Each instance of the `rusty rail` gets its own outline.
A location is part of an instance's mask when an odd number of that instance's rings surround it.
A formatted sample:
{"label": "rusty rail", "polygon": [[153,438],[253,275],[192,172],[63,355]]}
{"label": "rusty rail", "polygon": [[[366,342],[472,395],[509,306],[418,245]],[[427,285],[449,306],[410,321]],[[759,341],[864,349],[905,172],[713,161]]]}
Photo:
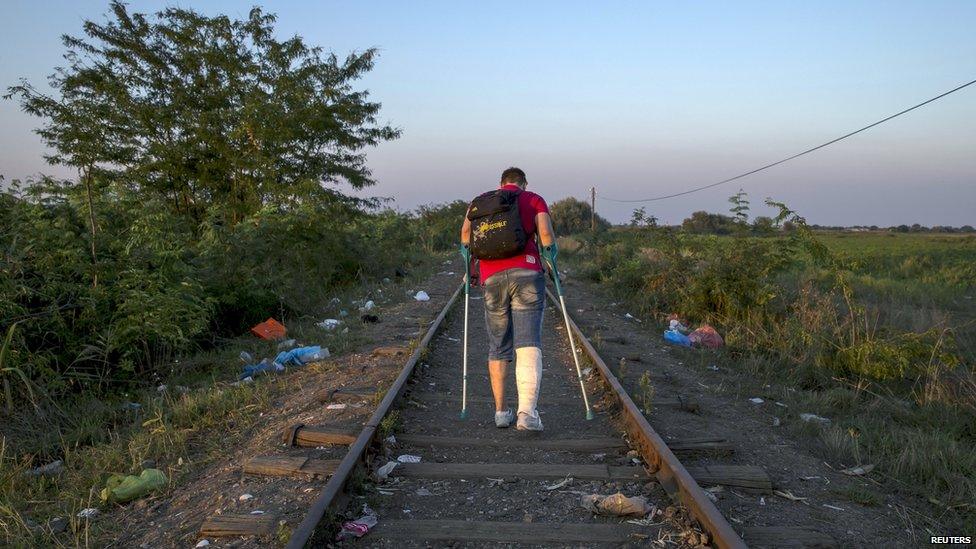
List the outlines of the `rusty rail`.
{"label": "rusty rail", "polygon": [[[746,544],[730,525],[651,425],[572,318],[567,312],[569,322],[579,343],[596,366],[605,383],[611,388],[619,403],[627,432],[643,458],[654,470],[657,480],[666,491],[684,504],[710,535],[714,544],[723,549],[735,549],[746,548]],[[548,297],[557,305],[558,300],[547,286]]]}
{"label": "rusty rail", "polygon": [[286,547],[290,549],[299,549],[305,547],[312,537],[325,513],[336,501],[352,473],[359,464],[365,451],[372,443],[381,422],[403,390],[417,363],[446,316],[463,290],[462,283],[433,322],[374,412],[355,441],[349,448],[346,454],[316,500],[312,505],[303,520],[292,534]]}

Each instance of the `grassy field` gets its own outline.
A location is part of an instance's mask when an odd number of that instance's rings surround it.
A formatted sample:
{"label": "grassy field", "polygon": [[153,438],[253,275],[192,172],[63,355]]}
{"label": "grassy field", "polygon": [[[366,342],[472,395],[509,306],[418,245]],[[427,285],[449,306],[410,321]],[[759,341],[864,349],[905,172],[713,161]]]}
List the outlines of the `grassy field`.
{"label": "grassy field", "polygon": [[695,235],[668,228],[618,228],[596,236],[567,242],[572,265],[581,275],[607,286],[640,315],[658,319],[663,331],[668,313],[677,313],[693,325],[712,323],[725,337],[727,346],[716,353],[687,350],[685,363],[703,369],[716,363],[740,372],[743,386],[790,405],[790,409],[809,411],[833,419],[827,427],[799,422],[798,435],[808,438],[826,459],[845,464],[876,464],[875,474],[888,493],[905,493],[925,499],[931,507],[926,519],[930,528],[957,526],[971,532],[976,524],[976,357],[976,237],[927,234],[812,232],[803,225],[794,234],[768,237]]}

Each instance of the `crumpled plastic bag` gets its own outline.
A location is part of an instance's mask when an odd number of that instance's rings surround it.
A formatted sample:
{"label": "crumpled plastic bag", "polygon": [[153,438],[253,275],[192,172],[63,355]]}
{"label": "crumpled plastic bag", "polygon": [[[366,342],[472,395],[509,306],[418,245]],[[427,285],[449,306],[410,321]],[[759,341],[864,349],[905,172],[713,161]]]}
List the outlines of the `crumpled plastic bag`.
{"label": "crumpled plastic bag", "polygon": [[583,495],[580,502],[582,507],[594,513],[606,515],[629,516],[643,516],[651,512],[653,508],[643,496],[628,497],[619,492],[609,496],[604,496],[596,494]]}
{"label": "crumpled plastic bag", "polygon": [[280,364],[273,364],[266,359],[263,359],[260,363],[245,365],[242,372],[238,377],[238,380],[243,380],[247,378],[254,378],[266,373],[284,371],[285,367]]}
{"label": "crumpled plastic bag", "polygon": [[691,342],[688,336],[686,336],[679,331],[675,330],[668,330],[664,332],[664,339],[668,342],[687,347],[691,347]]}
{"label": "crumpled plastic bag", "polygon": [[362,538],[367,532],[378,524],[378,518],[375,512],[364,503],[362,511],[363,515],[354,521],[348,521],[343,523],[339,532],[337,533],[336,540],[342,540],[350,538]]}
{"label": "crumpled plastic bag", "polygon": [[108,478],[106,486],[101,492],[101,500],[106,503],[112,502],[117,503],[124,503],[141,497],[166,486],[168,482],[166,475],[160,469],[144,469],[138,477],[131,475],[126,476],[118,475],[113,475]]}
{"label": "crumpled plastic bag", "polygon": [[329,357],[329,352],[327,348],[324,349],[319,346],[307,346],[292,349],[288,351],[284,351],[278,354],[274,361],[275,365],[290,366],[301,366],[306,363],[324,359]]}
{"label": "crumpled plastic bag", "polygon": [[711,326],[707,324],[704,324],[687,336],[692,345],[713,349],[721,348],[724,344],[724,341],[720,334]]}

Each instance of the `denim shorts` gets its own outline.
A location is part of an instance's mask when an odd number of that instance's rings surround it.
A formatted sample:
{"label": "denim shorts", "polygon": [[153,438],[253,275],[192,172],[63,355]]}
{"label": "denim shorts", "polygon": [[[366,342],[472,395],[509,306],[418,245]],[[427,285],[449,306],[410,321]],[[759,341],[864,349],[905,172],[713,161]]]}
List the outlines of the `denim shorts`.
{"label": "denim shorts", "polygon": [[484,297],[489,346],[489,360],[514,360],[514,348],[531,347],[541,347],[541,337],[545,300],[545,281],[541,272],[528,269],[509,269],[495,274],[484,281]]}

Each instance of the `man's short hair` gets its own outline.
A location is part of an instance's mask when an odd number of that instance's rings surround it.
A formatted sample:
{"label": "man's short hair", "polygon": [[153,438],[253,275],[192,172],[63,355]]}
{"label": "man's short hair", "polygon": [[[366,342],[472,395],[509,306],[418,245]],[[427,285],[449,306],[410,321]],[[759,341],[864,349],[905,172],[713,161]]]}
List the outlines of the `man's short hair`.
{"label": "man's short hair", "polygon": [[526,176],[523,170],[516,167],[510,167],[502,172],[500,183],[504,185],[510,183],[524,187],[527,183]]}

